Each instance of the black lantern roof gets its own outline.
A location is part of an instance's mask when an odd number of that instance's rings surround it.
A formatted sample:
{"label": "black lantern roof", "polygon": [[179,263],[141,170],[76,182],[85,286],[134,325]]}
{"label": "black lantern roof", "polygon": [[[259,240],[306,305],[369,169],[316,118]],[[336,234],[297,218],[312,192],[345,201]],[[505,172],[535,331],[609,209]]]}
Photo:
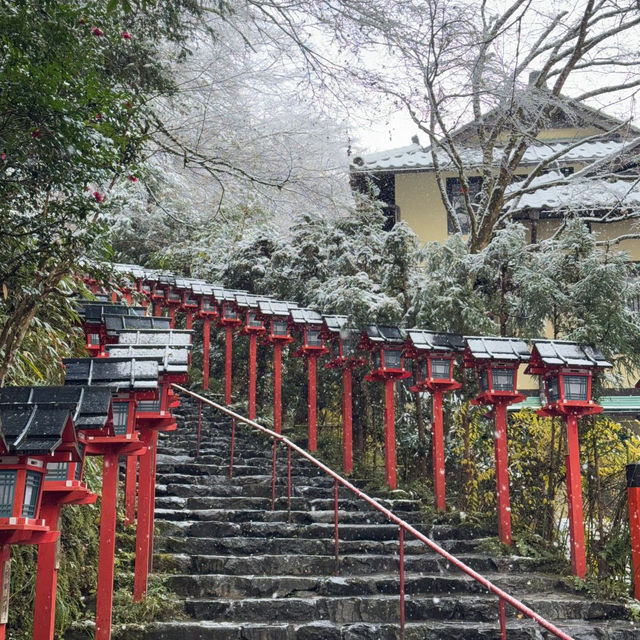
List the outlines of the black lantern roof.
{"label": "black lantern roof", "polygon": [[614,366],[606,360],[602,352],[590,345],[581,345],[575,342],[546,340],[532,340],[534,352],[533,359],[542,364],[549,366],[572,367],[603,368],[609,368]]}
{"label": "black lantern roof", "polygon": [[175,373],[184,374],[188,373],[188,362],[190,346],[148,345],[130,345],[116,344],[106,346],[109,357],[122,358],[134,358],[155,359],[159,364],[163,373]]}
{"label": "black lantern roof", "polygon": [[275,317],[288,318],[291,308],[289,302],[279,301],[270,299],[262,300],[262,299],[258,301],[258,306],[260,314],[268,318]]}
{"label": "black lantern roof", "polygon": [[322,325],[323,319],[322,315],[318,312],[314,310],[306,308],[295,308],[290,310],[290,318],[294,325]]}
{"label": "black lantern roof", "polygon": [[142,279],[146,277],[148,272],[146,269],[137,265],[124,264],[120,263],[113,263],[113,269],[121,273],[131,275],[135,279]]}
{"label": "black lantern roof", "polygon": [[104,322],[106,327],[107,333],[113,335],[125,330],[151,329],[170,330],[171,319],[167,317],[143,316],[122,316],[104,315]]}
{"label": "black lantern roof", "polygon": [[68,425],[75,407],[73,403],[16,403],[0,403],[0,425],[9,454],[28,455],[52,455],[62,442],[64,432]]}
{"label": "black lantern roof", "polygon": [[146,312],[145,307],[133,307],[121,304],[105,304],[97,301],[79,300],[78,314],[87,322],[94,323],[102,323],[105,315],[138,316],[144,316]]}
{"label": "black lantern roof", "polygon": [[465,345],[463,337],[458,334],[439,332],[417,329],[409,329],[407,333],[412,346],[418,351],[453,352],[460,352],[464,351]]}
{"label": "black lantern roof", "polygon": [[235,299],[236,305],[241,309],[259,309],[259,300],[266,300],[267,298],[259,295],[247,293],[235,293]]}
{"label": "black lantern roof", "polygon": [[191,290],[194,295],[205,296],[209,296],[213,295],[213,285],[212,285],[200,280],[193,280],[191,283]]}
{"label": "black lantern roof", "polygon": [[156,276],[156,280],[158,284],[162,287],[171,287],[176,285],[176,279],[174,275],[169,273],[158,273]]}
{"label": "black lantern roof", "polygon": [[397,344],[401,344],[405,342],[405,337],[401,329],[397,326],[375,325],[366,325],[365,332],[368,339],[371,343]]}
{"label": "black lantern roof", "polygon": [[229,302],[236,303],[236,295],[240,295],[247,294],[247,291],[237,290],[232,290],[214,287],[214,296],[217,302]]}
{"label": "black lantern roof", "polygon": [[326,329],[330,333],[340,333],[341,330],[347,327],[348,321],[348,316],[338,315],[323,315],[323,323]]}
{"label": "black lantern roof", "polygon": [[145,329],[141,330],[130,330],[118,332],[118,345],[148,345],[191,346],[193,330],[170,330],[166,331],[151,329]]}
{"label": "black lantern roof", "polygon": [[466,348],[470,356],[477,360],[521,361],[525,362],[530,359],[530,354],[529,349],[525,341],[516,338],[498,337],[470,337],[466,336],[464,339],[466,344]]}
{"label": "black lantern roof", "polygon": [[77,430],[90,429],[100,429],[104,427],[108,420],[112,397],[111,390],[103,387],[87,386],[40,386],[36,387],[7,387],[0,389],[0,404],[10,404],[67,403],[76,407],[72,412],[72,419]]}
{"label": "black lantern roof", "polygon": [[157,389],[158,375],[158,361],[154,359],[124,357],[122,358],[112,357],[108,358],[88,358],[66,359],[62,360],[66,367],[65,385],[92,385],[105,386],[115,390],[129,390],[133,391],[153,389]]}

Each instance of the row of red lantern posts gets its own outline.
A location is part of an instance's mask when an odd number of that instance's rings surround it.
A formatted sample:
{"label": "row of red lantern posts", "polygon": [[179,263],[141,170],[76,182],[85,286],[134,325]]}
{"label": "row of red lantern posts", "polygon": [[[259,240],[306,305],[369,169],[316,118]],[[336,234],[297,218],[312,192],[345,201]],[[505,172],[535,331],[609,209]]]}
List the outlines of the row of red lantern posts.
{"label": "row of red lantern posts", "polygon": [[[317,445],[316,420],[316,380],[317,358],[329,352],[327,367],[341,369],[343,376],[343,455],[345,472],[352,470],[351,420],[352,416],[351,377],[353,368],[369,361],[364,356],[369,352],[373,366],[365,378],[385,385],[385,472],[389,488],[396,488],[394,385],[396,381],[412,375],[405,369],[404,357],[415,359],[417,372],[411,389],[416,392],[429,391],[432,396],[432,442],[433,480],[436,508],[446,510],[442,395],[462,386],[453,378],[456,358],[462,356],[463,367],[475,369],[479,391],[472,403],[491,407],[489,415],[495,423],[494,437],[497,515],[500,540],[508,546],[511,542],[511,525],[507,444],[507,407],[526,398],[517,389],[518,368],[528,362],[526,373],[542,376],[546,400],[540,414],[546,416],[561,416],[566,424],[567,443],[566,470],[572,568],[576,576],[585,577],[586,567],[579,447],[577,421],[580,416],[598,413],[602,410],[591,398],[592,372],[611,366],[598,351],[590,347],[562,341],[534,340],[532,353],[525,341],[509,338],[469,337],[417,329],[404,331],[396,327],[369,325],[361,332],[349,327],[345,316],[327,316],[291,303],[224,289],[195,280],[173,278],[169,275],[143,271],[138,276],[135,287],[141,293],[149,292],[170,307],[170,301],[182,300],[182,310],[187,310],[186,299],[191,298],[201,314],[204,307],[226,332],[225,403],[231,403],[233,329],[250,338],[249,375],[249,418],[255,418],[255,386],[257,338],[274,349],[274,429],[280,433],[282,425],[281,383],[282,348],[297,336],[301,343],[294,355],[305,358],[309,375],[308,392],[309,450],[314,451]],[[202,385],[208,388],[208,365],[206,361]],[[204,343],[207,357],[209,342],[206,327]],[[640,565],[640,533],[636,547]]]}
{"label": "row of red lantern posts", "polygon": [[38,545],[33,634],[34,640],[51,640],[54,634],[57,575],[60,559],[59,516],[62,505],[94,503],[97,496],[89,491],[83,480],[85,456],[102,456],[103,464],[98,573],[96,596],[96,640],[106,640],[110,637],[113,588],[119,459],[138,460],[140,466],[136,482],[135,468],[127,490],[137,501],[137,518],[134,599],[140,600],[145,594],[153,549],[153,521],[155,486],[155,450],[158,431],[176,429],[171,410],[179,404],[170,388],[173,382],[186,383],[188,352],[191,342],[191,331],[171,332],[167,320],[143,317],[140,309],[122,305],[86,303],[79,305],[88,348],[94,357],[65,359],[65,387],[8,387],[0,390],[0,639],[5,637],[10,583],[10,547],[14,544]]}

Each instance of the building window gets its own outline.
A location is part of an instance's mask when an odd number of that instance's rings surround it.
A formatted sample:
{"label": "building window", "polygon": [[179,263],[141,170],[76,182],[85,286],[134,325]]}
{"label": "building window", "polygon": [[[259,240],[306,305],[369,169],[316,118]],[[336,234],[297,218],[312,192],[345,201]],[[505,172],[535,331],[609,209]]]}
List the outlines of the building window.
{"label": "building window", "polygon": [[[470,234],[470,219],[466,208],[463,187],[459,178],[447,178],[446,183],[446,191],[448,199],[455,211],[463,234]],[[467,180],[469,187],[469,197],[472,204],[477,203],[477,199],[482,187],[482,177],[469,177]],[[456,232],[451,220],[447,219],[448,234],[452,234]]]}

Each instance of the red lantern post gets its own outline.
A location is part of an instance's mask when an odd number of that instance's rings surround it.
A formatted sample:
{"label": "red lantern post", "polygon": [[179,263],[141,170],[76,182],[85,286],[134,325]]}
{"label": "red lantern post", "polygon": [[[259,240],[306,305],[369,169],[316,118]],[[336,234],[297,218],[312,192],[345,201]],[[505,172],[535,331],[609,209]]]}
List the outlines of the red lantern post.
{"label": "red lantern post", "polygon": [[225,374],[224,401],[227,406],[231,405],[232,399],[233,350],[233,331],[244,323],[240,317],[239,311],[235,301],[235,295],[242,292],[227,290],[215,290],[215,294],[220,306],[220,314],[217,320],[217,325],[225,329]]}
{"label": "red lantern post", "polygon": [[572,571],[577,576],[584,579],[587,572],[584,527],[578,422],[580,416],[596,414],[602,412],[602,407],[593,401],[591,392],[592,372],[597,369],[607,368],[612,366],[599,351],[589,346],[582,346],[573,342],[542,340],[534,340],[531,361],[526,372],[532,374],[542,376],[545,390],[546,404],[537,412],[542,416],[562,416],[566,426],[567,454],[565,458]]}
{"label": "red lantern post", "polygon": [[405,340],[402,333],[398,327],[369,325],[363,334],[360,346],[372,353],[373,370],[364,378],[369,381],[383,381],[385,388],[385,468],[387,484],[392,489],[396,489],[397,485],[396,462],[395,413],[394,392],[396,380],[409,377],[410,373],[404,369],[404,358],[403,353]]}
{"label": "red lantern post", "polygon": [[466,346],[464,358],[464,366],[475,368],[478,380],[479,394],[471,403],[482,405],[492,405],[495,424],[494,439],[496,486],[496,500],[498,516],[498,531],[500,540],[506,545],[511,545],[511,526],[507,439],[507,406],[523,400],[525,396],[517,391],[517,373],[520,363],[528,361],[530,354],[525,341],[511,338],[477,337],[465,337]]}
{"label": "red lantern post", "polygon": [[213,294],[214,288],[206,283],[200,286],[199,296],[200,300],[198,315],[203,321],[203,351],[202,374],[202,386],[204,390],[209,389],[210,365],[210,340],[211,320],[218,317],[218,311]]}
{"label": "red lantern post", "polygon": [[307,364],[308,381],[308,450],[314,453],[317,449],[317,359],[328,352],[322,336],[322,324],[323,320],[321,314],[311,309],[299,309],[291,309],[289,321],[291,330],[299,337],[301,343],[299,348],[294,352],[293,356],[304,358]]}
{"label": "red lantern post", "polygon": [[632,571],[632,577],[634,588],[634,595],[636,600],[640,600],[640,463],[634,463],[626,466],[626,472],[629,514],[629,523],[631,543]]}
{"label": "red lantern post", "polygon": [[273,386],[273,399],[274,429],[277,433],[281,433],[282,427],[282,398],[281,394],[282,352],[283,348],[294,339],[290,335],[288,321],[290,310],[296,306],[291,303],[269,300],[260,300],[257,318],[267,323],[267,330],[263,338],[263,344],[272,344],[274,351]]}
{"label": "red lantern post", "polygon": [[432,464],[435,504],[438,511],[446,512],[444,436],[442,403],[443,393],[460,388],[461,384],[453,379],[454,372],[455,356],[464,350],[464,342],[462,336],[456,334],[442,333],[420,330],[409,330],[405,355],[417,359],[418,376],[411,390],[418,393],[426,390],[432,394]]}

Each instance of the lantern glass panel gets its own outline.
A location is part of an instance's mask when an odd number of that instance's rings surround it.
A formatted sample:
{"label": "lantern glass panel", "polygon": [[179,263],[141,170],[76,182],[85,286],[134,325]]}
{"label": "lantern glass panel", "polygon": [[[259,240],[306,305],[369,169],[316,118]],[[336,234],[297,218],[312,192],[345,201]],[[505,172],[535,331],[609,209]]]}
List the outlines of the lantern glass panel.
{"label": "lantern glass panel", "polygon": [[139,401],[137,407],[137,411],[140,412],[159,413],[161,410],[161,399],[155,399],[153,400],[143,400]]}
{"label": "lantern glass panel", "polygon": [[17,472],[14,470],[0,470],[0,518],[6,518],[11,517],[13,513]]}
{"label": "lantern glass panel", "polygon": [[384,356],[385,368],[390,369],[402,369],[402,360],[401,351],[393,349],[384,349]]}
{"label": "lantern glass panel", "polygon": [[545,387],[547,398],[550,403],[554,403],[558,401],[560,397],[559,390],[559,386],[558,379],[557,375],[552,375],[554,376],[545,378]]}
{"label": "lantern glass panel", "polygon": [[478,374],[478,379],[480,390],[483,392],[488,391],[489,387],[488,378],[488,373],[486,369],[481,369]]}
{"label": "lantern glass panel", "polygon": [[306,342],[307,346],[316,347],[321,347],[323,343],[320,334],[320,330],[316,329],[306,329]]}
{"label": "lantern glass panel", "polygon": [[328,347],[329,345],[330,355],[331,359],[336,359],[340,357],[340,348],[338,340],[329,340]]}
{"label": "lantern glass panel", "polygon": [[205,311],[214,311],[215,307],[211,299],[207,298],[203,298],[202,303],[202,309]]}
{"label": "lantern glass panel", "polygon": [[572,400],[577,401],[587,401],[588,399],[587,395],[588,391],[588,377],[580,375],[563,375],[564,385],[564,395],[566,401]]}
{"label": "lantern glass panel", "polygon": [[230,305],[225,304],[224,306],[223,304],[223,312],[224,318],[234,320],[238,318],[237,310],[233,307]]}
{"label": "lantern glass panel", "polygon": [[127,430],[128,416],[128,402],[113,402],[113,416],[114,430],[117,435],[121,435],[126,434]]}
{"label": "lantern glass panel", "polygon": [[89,337],[89,344],[95,346],[99,346],[100,344],[100,334],[98,333],[91,333]]}
{"label": "lantern glass panel", "polygon": [[257,328],[261,328],[263,327],[263,323],[262,321],[257,319],[256,317],[256,313],[252,311],[248,312],[248,326],[250,327]]}
{"label": "lantern glass panel", "polygon": [[84,459],[85,444],[79,444],[79,450],[81,461],[77,463],[75,471],[74,478],[77,482],[81,480],[83,468],[83,464],[82,460]]}
{"label": "lantern glass panel", "polygon": [[514,369],[508,369],[492,368],[492,386],[494,391],[514,391]]}
{"label": "lantern glass panel", "polygon": [[177,291],[173,290],[170,290],[169,293],[169,300],[176,301],[180,301],[180,295]]}
{"label": "lantern glass panel", "polygon": [[197,303],[195,299],[190,297],[187,297],[185,300],[185,304],[188,306],[193,306],[191,307],[197,306]]}
{"label": "lantern glass panel", "polygon": [[47,473],[45,477],[45,481],[63,481],[67,480],[69,467],[69,462],[49,462],[47,465]]}
{"label": "lantern glass panel", "polygon": [[421,361],[420,359],[418,366],[418,370],[419,380],[422,381],[426,380],[428,377],[428,364],[426,359],[422,359]]}
{"label": "lantern glass panel", "polygon": [[27,518],[35,518],[37,505],[42,477],[41,473],[33,471],[27,471],[25,481],[25,488],[23,504],[22,517]]}
{"label": "lantern glass panel", "polygon": [[285,320],[272,320],[272,327],[273,335],[280,336],[286,336],[288,333],[288,322]]}
{"label": "lantern glass panel", "polygon": [[142,293],[146,294],[150,294],[151,292],[151,287],[148,285],[142,285],[141,289]]}
{"label": "lantern glass panel", "polygon": [[358,342],[357,336],[351,333],[347,333],[346,335],[341,335],[342,349],[342,353],[344,357],[354,357],[356,354],[356,350]]}
{"label": "lantern glass panel", "polygon": [[373,354],[373,360],[374,370],[377,370],[382,368],[381,355],[380,351],[375,351]]}
{"label": "lantern glass panel", "polygon": [[449,380],[451,376],[451,359],[447,358],[431,358],[431,377],[434,379],[444,379]]}

